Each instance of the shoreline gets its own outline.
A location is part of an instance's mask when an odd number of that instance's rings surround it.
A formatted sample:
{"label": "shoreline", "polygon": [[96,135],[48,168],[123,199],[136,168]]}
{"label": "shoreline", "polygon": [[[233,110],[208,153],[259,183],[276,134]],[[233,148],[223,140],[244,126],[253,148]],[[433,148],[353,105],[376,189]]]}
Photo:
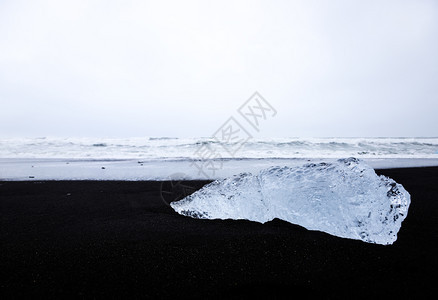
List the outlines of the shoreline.
{"label": "shoreline", "polygon": [[[336,158],[323,158],[263,159],[224,159],[208,160],[217,169],[213,172],[204,169],[200,170],[197,162],[189,159],[171,160],[162,159],[160,160],[114,159],[11,159],[0,158],[0,181],[67,181],[90,180],[125,181],[156,181],[173,179],[208,180],[220,179],[244,172],[257,173],[261,170],[273,166],[285,166],[292,167],[301,166],[307,163],[332,162]],[[359,158],[375,169],[387,169],[421,167],[438,167],[438,158],[395,158],[365,159]]]}
{"label": "shoreline", "polygon": [[[389,246],[370,244],[355,240],[345,239],[314,231],[276,219],[265,224],[241,220],[197,220],[177,215],[161,198],[160,191],[172,185],[170,181],[0,181],[0,293],[5,298],[43,296],[47,298],[66,296],[93,298],[116,297],[158,297],[165,298],[187,296],[194,298],[249,297],[292,295],[300,292],[330,298],[365,297],[386,294],[405,296],[424,296],[437,291],[434,275],[438,266],[436,241],[438,205],[437,197],[438,167],[417,168],[378,169],[375,173],[388,176],[404,186],[412,196],[411,207],[394,244]],[[211,180],[180,182],[195,191]],[[177,191],[170,199],[183,196]]]}

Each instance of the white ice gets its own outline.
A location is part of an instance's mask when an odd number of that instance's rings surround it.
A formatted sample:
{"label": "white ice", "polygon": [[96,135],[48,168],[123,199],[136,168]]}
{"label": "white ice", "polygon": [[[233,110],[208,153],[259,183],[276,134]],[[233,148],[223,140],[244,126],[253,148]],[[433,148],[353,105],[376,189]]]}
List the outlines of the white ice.
{"label": "white ice", "polygon": [[356,239],[371,243],[391,244],[395,241],[402,222],[406,218],[410,202],[410,196],[403,186],[384,176],[378,176],[371,167],[364,162],[355,158],[347,158],[328,163],[323,162],[306,164],[298,167],[272,167],[262,170],[256,175],[244,173],[214,182],[205,186],[200,190],[180,201],[171,203],[172,208],[180,214],[196,218],[209,219],[245,219],[264,223],[276,218],[300,225],[308,229],[322,231],[339,237]]}

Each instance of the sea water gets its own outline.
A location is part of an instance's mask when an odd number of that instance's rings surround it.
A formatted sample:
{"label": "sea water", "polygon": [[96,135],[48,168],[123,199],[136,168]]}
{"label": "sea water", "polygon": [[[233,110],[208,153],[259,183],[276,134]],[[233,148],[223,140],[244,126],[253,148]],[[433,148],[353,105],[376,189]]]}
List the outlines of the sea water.
{"label": "sea water", "polygon": [[18,138],[0,139],[0,180],[60,180],[65,179],[130,180],[142,180],[185,179],[212,179],[223,178],[242,172],[255,172],[271,166],[296,166],[308,161],[317,162],[322,160],[327,161],[348,157],[359,157],[375,168],[384,168],[430,166],[438,166],[438,138],[254,138],[236,147],[236,143],[228,143],[211,138],[183,138],[161,137],[116,138],[66,138],[42,137],[40,138]]}

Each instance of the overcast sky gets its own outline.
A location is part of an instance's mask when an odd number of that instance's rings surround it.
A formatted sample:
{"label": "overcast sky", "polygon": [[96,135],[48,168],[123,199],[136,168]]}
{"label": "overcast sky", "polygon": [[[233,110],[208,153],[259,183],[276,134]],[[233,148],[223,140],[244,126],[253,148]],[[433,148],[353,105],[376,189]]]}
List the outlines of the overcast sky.
{"label": "overcast sky", "polygon": [[277,115],[264,123],[258,136],[274,137],[367,136],[438,136],[438,1],[235,1],[33,1],[1,0],[0,8],[0,137],[28,136],[91,136],[114,137],[147,136],[210,136],[231,116],[238,116],[236,110],[257,90],[277,111]]}

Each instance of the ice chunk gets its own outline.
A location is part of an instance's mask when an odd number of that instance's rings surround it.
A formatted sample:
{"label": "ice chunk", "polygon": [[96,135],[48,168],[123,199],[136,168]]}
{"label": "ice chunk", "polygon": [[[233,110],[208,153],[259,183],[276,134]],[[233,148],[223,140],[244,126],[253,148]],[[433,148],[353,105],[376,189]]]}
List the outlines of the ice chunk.
{"label": "ice chunk", "polygon": [[365,242],[383,244],[391,244],[395,241],[402,222],[406,218],[410,202],[410,196],[403,186],[384,176],[378,176],[370,166],[355,158],[349,158],[330,163],[307,164],[300,167],[272,167],[261,171],[256,175],[245,173],[221,180],[217,180],[205,186],[198,191],[180,201],[171,203],[171,207],[178,213],[195,218],[210,219],[245,219],[263,223],[276,218],[300,225],[308,229],[321,231],[341,237],[361,240]]}

